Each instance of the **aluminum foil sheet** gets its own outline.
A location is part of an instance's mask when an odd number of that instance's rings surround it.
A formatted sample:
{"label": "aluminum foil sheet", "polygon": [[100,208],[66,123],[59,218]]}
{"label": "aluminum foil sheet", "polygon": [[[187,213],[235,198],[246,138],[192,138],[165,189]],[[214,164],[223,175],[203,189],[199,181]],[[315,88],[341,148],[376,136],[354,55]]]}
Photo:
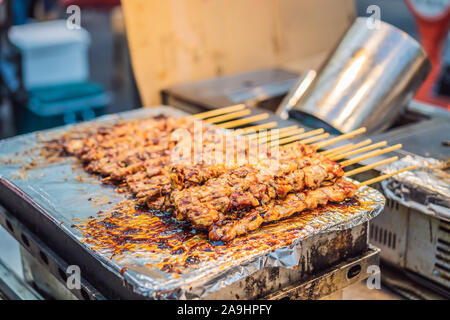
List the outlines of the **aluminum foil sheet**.
{"label": "aluminum foil sheet", "polygon": [[[301,214],[279,222],[266,225],[262,228],[246,236],[238,238],[227,244],[207,242],[205,234],[191,230],[194,235],[188,239],[180,239],[179,246],[191,246],[190,257],[197,256],[195,263],[183,266],[176,272],[166,271],[161,265],[168,261],[175,264],[188,258],[182,254],[178,256],[163,249],[159,252],[146,252],[145,248],[114,255],[110,250],[90,244],[79,229],[73,226],[78,222],[93,219],[101,219],[102,214],[113,211],[116,206],[127,201],[126,195],[117,193],[113,187],[102,185],[97,177],[85,173],[75,158],[66,158],[61,161],[41,166],[34,164],[41,141],[57,136],[71,127],[66,127],[16,137],[0,141],[0,183],[20,195],[22,200],[31,202],[43,212],[46,219],[50,219],[63,232],[82,245],[107,268],[125,281],[128,286],[137,293],[151,299],[187,299],[202,298],[235,282],[263,268],[269,267],[300,268],[299,263],[303,241],[317,234],[348,229],[368,221],[380,213],[384,206],[385,199],[381,193],[370,187],[361,188],[356,198],[349,203],[331,205]],[[165,113],[169,115],[184,115],[184,113],[168,107],[161,107],[150,109],[143,109],[99,118],[87,124],[110,122],[119,119],[130,119]],[[192,241],[202,242],[208,250],[192,247]],[[162,241],[163,235],[156,234],[152,241]]]}
{"label": "aluminum foil sheet", "polygon": [[408,155],[400,160],[393,163],[383,169],[383,173],[390,173],[409,166],[418,165],[418,169],[399,174],[390,179],[382,181],[381,185],[387,197],[392,199],[408,207],[413,208],[427,214],[435,215],[445,219],[450,220],[450,172],[446,167],[448,164],[443,161],[434,159]]}

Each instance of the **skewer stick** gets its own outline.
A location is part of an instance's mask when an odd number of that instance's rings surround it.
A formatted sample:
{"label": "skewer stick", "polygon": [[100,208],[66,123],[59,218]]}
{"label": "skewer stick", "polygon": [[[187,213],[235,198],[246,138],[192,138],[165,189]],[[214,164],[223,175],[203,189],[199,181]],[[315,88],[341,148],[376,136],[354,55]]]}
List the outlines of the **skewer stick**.
{"label": "skewer stick", "polygon": [[[298,126],[294,125],[296,126],[292,126],[278,129],[280,134],[282,132],[294,130],[298,128]],[[255,139],[253,138],[257,136],[257,132],[256,134],[252,134],[247,136],[250,140]],[[238,129],[241,130],[245,130],[246,128],[242,129]],[[237,129],[236,131],[238,131]]]}
{"label": "skewer stick", "polygon": [[340,153],[351,151],[351,150],[365,146],[371,143],[373,141],[370,139],[368,139],[356,144],[352,143],[351,143],[338,147],[324,151],[320,152],[322,154],[329,157],[334,156]]}
{"label": "skewer stick", "polygon": [[382,165],[393,162],[398,160],[398,156],[394,156],[394,157],[389,158],[375,163],[358,168],[347,172],[345,172],[344,176],[349,177],[353,175],[367,171]]}
{"label": "skewer stick", "polygon": [[355,145],[352,143],[348,143],[350,144],[347,144],[337,147],[323,151],[319,152],[321,154],[327,156],[331,156],[331,155],[339,153],[344,152],[352,148]]}
{"label": "skewer stick", "polygon": [[223,123],[216,125],[217,127],[221,128],[228,129],[244,125],[250,123],[266,119],[269,117],[269,113],[262,113],[264,114],[260,114],[232,121]]}
{"label": "skewer stick", "polygon": [[[292,126],[281,128],[278,129],[278,133],[279,135],[292,131],[300,130],[297,128],[299,127],[295,125],[293,126]],[[300,129],[303,129],[302,133],[305,130],[302,128]],[[300,133],[302,132],[297,132]],[[285,136],[287,136],[286,134]]]}
{"label": "skewer stick", "polygon": [[204,120],[203,121],[210,124],[219,123],[230,120],[242,117],[250,114],[251,112],[251,110],[249,109],[245,109],[245,110],[234,112],[222,115]]}
{"label": "skewer stick", "polygon": [[297,129],[299,127],[296,125],[291,126],[282,128],[279,128],[279,132],[283,132],[290,131]]}
{"label": "skewer stick", "polygon": [[341,162],[340,163],[342,167],[345,167],[363,160],[376,156],[390,152],[401,148],[402,147],[401,143],[393,146],[383,149],[374,150],[374,151],[364,154],[358,157]]}
{"label": "skewer stick", "polygon": [[269,131],[263,130],[265,131],[260,131],[256,133],[250,134],[245,136],[247,139],[252,140],[256,139],[262,134],[264,134]]}
{"label": "skewer stick", "polygon": [[193,115],[187,117],[188,120],[201,120],[219,115],[237,111],[242,110],[246,108],[246,104],[236,104],[238,105],[234,105],[227,107],[221,108],[214,110],[204,112]]}
{"label": "skewer stick", "polygon": [[261,137],[268,136],[270,131],[260,131],[260,132],[246,136],[247,139],[250,140],[257,140]]}
{"label": "skewer stick", "polygon": [[293,131],[288,131],[280,133],[277,134],[279,135],[273,135],[271,131],[271,133],[267,138],[266,140],[261,141],[261,139],[258,140],[262,142],[259,144],[264,144],[277,140],[281,138],[284,138],[299,134],[303,133],[305,129],[301,128]]}
{"label": "skewer stick", "polygon": [[[278,133],[278,138],[283,138],[299,134],[301,134],[306,130],[303,128],[298,128],[293,130],[281,131],[281,129]],[[272,138],[272,133],[271,136]]]}
{"label": "skewer stick", "polygon": [[270,122],[259,125],[256,125],[240,129],[234,131],[235,135],[243,135],[255,132],[261,130],[271,129],[277,126],[278,123],[274,121],[275,122]]}
{"label": "skewer stick", "polygon": [[257,140],[261,138],[261,137],[265,137],[269,136],[270,132],[270,130],[264,130],[262,131],[258,131],[260,132],[250,135],[244,137],[250,141]]}
{"label": "skewer stick", "polygon": [[387,142],[386,141],[382,141],[368,146],[351,151],[338,155],[333,156],[329,157],[330,159],[334,161],[343,159],[353,155],[361,153],[372,150],[377,148],[386,146],[387,144]]}
{"label": "skewer stick", "polygon": [[324,139],[330,136],[330,134],[329,133],[325,133],[320,135],[319,135],[306,139],[300,140],[299,142],[303,144],[307,144]]}
{"label": "skewer stick", "polygon": [[315,145],[316,149],[320,149],[329,145],[331,145],[337,142],[350,138],[365,132],[367,128],[363,127],[361,128],[360,128],[351,132],[332,138],[326,141],[321,142]]}
{"label": "skewer stick", "polygon": [[381,181],[403,172],[415,169],[416,169],[420,166],[415,165],[405,168],[404,168],[392,173],[383,175],[380,176],[363,182],[358,184],[359,188],[361,186],[365,186]]}
{"label": "skewer stick", "polygon": [[269,145],[271,147],[278,145],[285,144],[291,142],[292,142],[305,138],[319,134],[323,133],[324,131],[324,129],[318,129],[310,131],[304,133],[292,136],[282,139],[274,141],[271,141]]}
{"label": "skewer stick", "polygon": [[[298,129],[291,130],[287,130],[283,131],[279,130],[278,133],[278,138],[281,138],[290,136],[302,133],[304,132],[304,129],[302,128],[296,128]],[[259,138],[261,134],[261,133],[253,135],[251,137],[249,136],[247,137],[251,140],[254,140]],[[271,138],[273,135],[274,137],[273,130],[269,131],[267,131],[267,136]]]}

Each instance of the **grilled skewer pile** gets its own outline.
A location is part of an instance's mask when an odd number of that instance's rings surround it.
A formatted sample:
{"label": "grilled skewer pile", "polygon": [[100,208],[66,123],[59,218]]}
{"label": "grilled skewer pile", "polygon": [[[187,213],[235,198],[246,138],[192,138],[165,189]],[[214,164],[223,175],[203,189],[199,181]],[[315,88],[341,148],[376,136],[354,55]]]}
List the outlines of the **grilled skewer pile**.
{"label": "grilled skewer pile", "polygon": [[247,233],[260,227],[262,223],[280,220],[291,216],[296,213],[301,212],[307,209],[314,209],[320,205],[326,205],[329,201],[334,202],[340,202],[346,199],[354,196],[358,188],[356,185],[343,179],[339,179],[333,184],[302,192],[288,194],[285,198],[272,201],[266,205],[255,208],[239,219],[229,220],[220,220],[213,225],[209,231],[209,240],[215,240],[230,241],[236,237]]}
{"label": "grilled skewer pile", "polygon": [[[260,227],[262,223],[280,220],[307,209],[313,209],[330,201],[339,202],[354,196],[359,186],[343,178],[350,174],[343,171],[343,167],[372,156],[398,149],[399,145],[380,150],[376,150],[352,159],[338,163],[334,161],[383,146],[386,142],[370,145],[370,140],[356,144],[352,144],[321,152],[316,150],[361,133],[363,129],[328,140],[317,142],[328,137],[322,129],[306,132],[297,128],[287,128],[272,135],[254,133],[261,129],[273,128],[276,124],[270,123],[237,130],[234,134],[239,135],[237,147],[233,146],[232,157],[234,161],[224,163],[215,151],[226,152],[228,146],[227,133],[219,128],[229,128],[263,119],[264,114],[237,120],[232,120],[247,114],[240,105],[221,110],[224,114],[215,111],[182,119],[162,116],[141,120],[119,122],[107,128],[99,128],[81,135],[67,135],[56,141],[66,154],[74,155],[82,161],[86,171],[101,175],[104,183],[117,184],[119,191],[133,194],[137,204],[151,209],[172,212],[176,219],[189,221],[195,228],[208,229],[210,240],[229,241]],[[209,150],[208,155],[195,163],[174,160],[173,155],[178,149],[188,150],[188,156],[196,153],[195,147],[188,141],[173,140],[174,133],[181,128],[192,136],[196,133],[194,120],[204,119],[209,124],[219,124],[215,126],[208,125],[201,128],[202,148]],[[358,169],[356,173],[371,169],[377,165],[395,161],[396,157]],[[263,147],[257,156],[250,151],[255,147]],[[242,163],[237,155],[245,156],[246,161]],[[278,143],[291,143],[277,149]]]}
{"label": "grilled skewer pile", "polygon": [[[306,150],[311,148],[306,148],[299,143],[289,146],[283,150],[287,157],[280,157],[280,164],[275,171],[269,164],[259,163],[255,165],[248,164],[226,171],[216,178],[210,179],[200,186],[195,186],[172,192],[172,197],[177,216],[188,218],[195,227],[207,228],[216,221],[226,219],[228,215],[234,212],[242,212],[251,208],[265,205],[274,199],[284,199],[289,193],[300,192],[306,188],[314,189],[325,183],[333,183],[335,179],[343,176],[344,172],[338,164],[313,152],[303,154],[296,152],[300,149]],[[299,155],[289,161],[285,160],[295,154]]]}

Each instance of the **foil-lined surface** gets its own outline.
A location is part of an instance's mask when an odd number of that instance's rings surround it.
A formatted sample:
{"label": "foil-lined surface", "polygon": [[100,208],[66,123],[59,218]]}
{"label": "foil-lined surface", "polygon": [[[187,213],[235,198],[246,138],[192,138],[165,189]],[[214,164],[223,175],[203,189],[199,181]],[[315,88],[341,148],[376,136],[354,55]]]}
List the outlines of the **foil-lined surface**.
{"label": "foil-lined surface", "polygon": [[[111,212],[119,204],[127,200],[125,195],[117,193],[113,187],[102,185],[98,177],[86,173],[75,158],[66,158],[61,161],[44,165],[36,165],[41,141],[54,138],[71,127],[70,126],[11,138],[0,141],[0,183],[11,189],[45,213],[45,217],[57,225],[59,230],[81,244],[107,268],[123,279],[135,292],[148,298],[161,299],[191,299],[202,298],[266,267],[298,268],[303,241],[319,233],[332,232],[349,229],[368,221],[380,213],[384,206],[385,199],[381,193],[370,187],[364,187],[359,190],[356,197],[357,201],[347,204],[330,205],[300,214],[276,223],[268,224],[246,236],[237,238],[229,244],[215,243],[212,247],[216,254],[213,260],[199,262],[176,273],[161,270],[159,266],[164,259],[174,258],[166,253],[126,252],[118,256],[112,256],[110,251],[91,246],[79,229],[73,227],[74,221],[84,221],[98,217],[100,212]],[[105,116],[81,125],[90,125],[111,122],[121,119],[135,119],[163,113],[174,116],[184,116],[184,112],[168,107],[161,107],[150,109],[142,109],[115,115]]]}
{"label": "foil-lined surface", "polygon": [[404,172],[393,177],[387,180],[382,181],[381,185],[387,197],[392,199],[408,207],[413,208],[427,214],[435,215],[445,219],[450,219],[450,173],[447,167],[447,163],[433,158],[428,158],[408,155],[400,160],[395,162],[384,168],[383,173],[391,173],[403,168],[414,165],[419,165],[418,169]]}

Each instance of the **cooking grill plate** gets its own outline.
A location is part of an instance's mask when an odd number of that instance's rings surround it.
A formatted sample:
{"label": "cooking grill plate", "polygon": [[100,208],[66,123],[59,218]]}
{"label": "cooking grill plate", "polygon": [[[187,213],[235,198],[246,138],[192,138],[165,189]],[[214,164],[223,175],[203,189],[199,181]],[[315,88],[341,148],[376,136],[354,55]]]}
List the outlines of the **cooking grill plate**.
{"label": "cooking grill plate", "polygon": [[[176,257],[167,250],[156,252],[124,252],[114,256],[110,250],[93,249],[83,236],[79,229],[73,227],[74,222],[97,216],[99,211],[110,212],[117,204],[126,200],[125,195],[116,193],[113,187],[102,185],[98,178],[83,171],[75,159],[68,158],[56,163],[23,171],[23,166],[33,159],[41,138],[46,139],[57,136],[70,128],[66,127],[16,137],[0,141],[0,158],[14,160],[5,162],[0,168],[0,201],[29,228],[63,255],[68,263],[79,265],[86,278],[93,279],[97,287],[109,297],[132,298],[142,297],[167,299],[176,298],[203,298],[249,276],[262,269],[272,267],[291,268],[308,268],[301,265],[306,246],[314,242],[314,237],[332,232],[339,232],[359,226],[376,216],[384,208],[384,197],[374,189],[365,186],[357,194],[358,202],[338,205],[332,205],[276,223],[267,225],[260,230],[236,239],[229,244],[216,243],[211,245],[214,254],[204,252],[203,248],[190,250],[188,254]],[[119,119],[134,119],[163,113],[180,117],[186,114],[169,107],[160,107],[152,109],[144,109],[98,118],[92,122],[110,122]],[[168,272],[160,266],[166,260],[173,262],[185,261],[190,257],[199,257],[192,263],[185,264],[176,272]],[[164,240],[155,235],[153,241]],[[202,241],[201,233],[195,239]]]}

